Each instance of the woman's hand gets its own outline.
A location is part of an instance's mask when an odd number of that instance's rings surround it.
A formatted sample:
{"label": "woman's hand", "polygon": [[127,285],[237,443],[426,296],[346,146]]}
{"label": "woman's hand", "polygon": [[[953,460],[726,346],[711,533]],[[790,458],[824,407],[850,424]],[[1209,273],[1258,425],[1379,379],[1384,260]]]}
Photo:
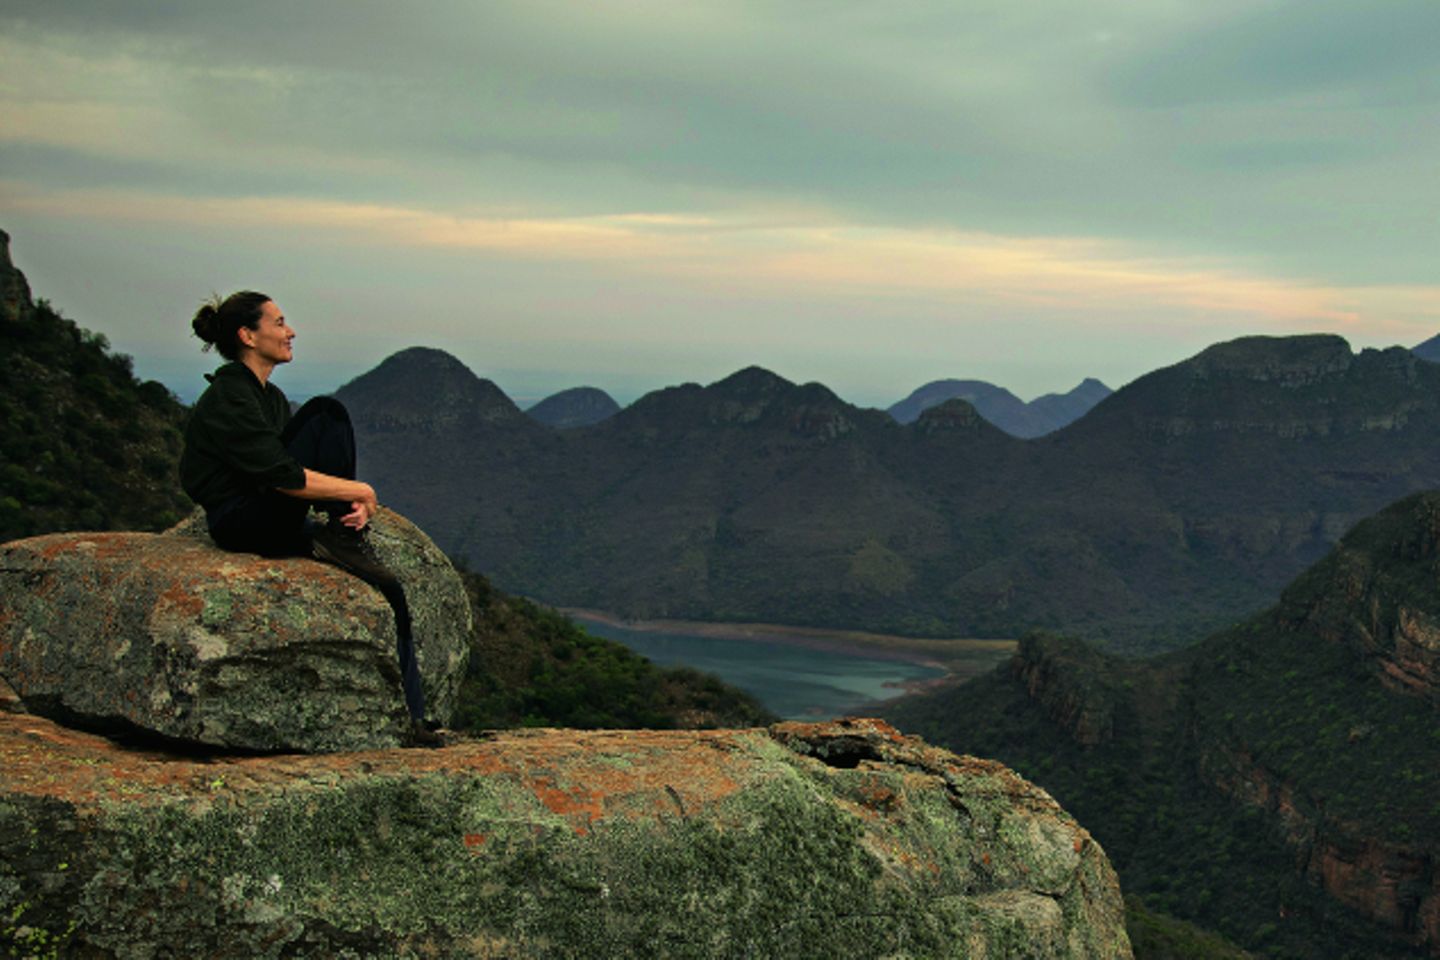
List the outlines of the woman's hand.
{"label": "woman's hand", "polygon": [[343,524],[356,530],[363,529],[369,522],[378,510],[378,503],[374,490],[367,484],[357,482],[356,486],[361,489],[356,491],[358,497],[351,499],[352,511],[340,519]]}
{"label": "woman's hand", "polygon": [[379,507],[374,489],[367,483],[337,477],[305,468],[304,473],[306,482],[303,488],[292,489],[278,488],[280,493],[304,499],[348,502],[351,506],[351,512],[340,518],[343,524],[356,530],[363,529],[378,511]]}

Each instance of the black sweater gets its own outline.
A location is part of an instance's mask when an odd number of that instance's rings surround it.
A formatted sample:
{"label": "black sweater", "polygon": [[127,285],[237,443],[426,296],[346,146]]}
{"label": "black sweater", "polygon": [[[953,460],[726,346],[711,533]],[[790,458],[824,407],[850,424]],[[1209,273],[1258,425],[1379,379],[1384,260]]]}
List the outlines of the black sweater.
{"label": "black sweater", "polygon": [[193,407],[184,432],[184,448],[180,462],[180,483],[190,498],[208,509],[237,496],[252,495],[270,488],[297,489],[305,487],[304,470],[285,449],[280,437],[291,415],[288,401],[277,385],[261,383],[249,368],[238,362],[229,362],[206,377],[211,383]]}

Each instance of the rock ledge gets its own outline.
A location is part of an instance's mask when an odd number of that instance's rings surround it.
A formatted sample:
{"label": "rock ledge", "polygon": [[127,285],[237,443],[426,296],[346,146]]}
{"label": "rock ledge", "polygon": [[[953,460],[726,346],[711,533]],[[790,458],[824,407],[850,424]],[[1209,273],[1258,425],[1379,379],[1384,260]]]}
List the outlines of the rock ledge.
{"label": "rock ledge", "polygon": [[0,915],[69,955],[105,957],[188,954],[215,957],[336,956],[445,956],[1130,957],[1115,875],[1099,846],[1043,792],[996,763],[950,755],[872,720],[711,732],[517,731],[436,750],[199,760],[130,751],[40,718],[0,713]]}

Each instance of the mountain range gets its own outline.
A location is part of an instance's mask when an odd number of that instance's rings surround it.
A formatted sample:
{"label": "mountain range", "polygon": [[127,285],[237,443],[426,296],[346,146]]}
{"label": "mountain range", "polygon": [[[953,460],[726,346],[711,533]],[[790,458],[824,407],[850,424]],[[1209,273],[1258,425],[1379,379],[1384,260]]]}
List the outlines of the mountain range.
{"label": "mountain range", "polygon": [[1259,954],[1287,957],[1408,957],[1440,954],[1440,726],[1440,592],[1440,492],[1410,496],[1357,525],[1329,555],[1294,581],[1275,606],[1184,650],[1147,660],[1122,660],[1058,635],[1028,635],[1011,663],[993,674],[941,693],[900,699],[886,713],[899,727],[956,750],[1000,759],[1045,787],[1095,833],[1117,866],[1125,889],[1155,908],[1215,928]]}
{"label": "mountain range", "polygon": [[925,410],[955,398],[965,400],[985,419],[1012,436],[1028,439],[1045,435],[1072,423],[1113,392],[1103,382],[1088,378],[1066,394],[1048,394],[1026,403],[1007,390],[984,381],[947,379],[929,382],[887,410],[901,424],[914,422]]}
{"label": "mountain range", "polygon": [[776,622],[924,635],[1015,636],[1031,628],[1061,629],[1130,653],[1180,646],[1265,605],[1296,574],[1324,554],[1355,521],[1408,493],[1440,485],[1440,369],[1399,348],[1353,352],[1339,336],[1314,335],[1233,340],[1131,382],[1060,431],[1028,442],[1006,435],[957,398],[926,410],[911,425],[844,402],[821,384],[797,385],[756,367],[707,386],[687,384],[653,392],[600,424],[564,431],[545,428],[448,354],[420,347],[400,352],[339,390],[359,433],[363,471],[391,504],[419,521],[446,550],[491,575],[500,587],[564,605],[606,609],[625,616]]}
{"label": "mountain range", "polygon": [[[1066,394],[1048,394],[1026,403],[1007,390],[984,381],[947,379],[930,382],[914,391],[909,397],[891,406],[888,411],[899,423],[912,423],[925,410],[957,397],[970,403],[982,417],[1010,435],[1028,439],[1050,433],[1078,419],[1113,391],[1098,380],[1088,378]],[[611,417],[621,409],[618,403],[601,389],[586,386],[567,389],[547,397],[524,411],[534,419],[558,430],[595,424]]]}

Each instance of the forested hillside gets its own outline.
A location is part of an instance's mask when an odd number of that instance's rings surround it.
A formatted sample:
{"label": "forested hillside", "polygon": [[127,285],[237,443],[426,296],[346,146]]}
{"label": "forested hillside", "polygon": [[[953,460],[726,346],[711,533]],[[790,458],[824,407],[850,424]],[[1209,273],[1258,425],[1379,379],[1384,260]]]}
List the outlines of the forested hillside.
{"label": "forested hillside", "polygon": [[7,235],[0,231],[0,439],[0,541],[46,532],[80,529],[163,529],[189,512],[190,505],[174,480],[185,408],[156,381],[140,382],[133,374],[130,358],[110,351],[107,339],[65,318],[43,299],[32,303],[25,279],[10,263]]}
{"label": "forested hillside", "polygon": [[1281,957],[1422,957],[1440,946],[1440,734],[1440,594],[1440,493],[1409,497],[1356,527],[1334,552],[1294,582],[1276,606],[1187,650],[1146,661],[1117,660],[1074,640],[1038,635],[1026,639],[1013,663],[992,675],[939,695],[902,699],[887,714],[901,728],[957,750],[998,758],[1044,786],[1094,832],[1116,864],[1127,892],[1151,907],[1218,929],[1259,954]]}

